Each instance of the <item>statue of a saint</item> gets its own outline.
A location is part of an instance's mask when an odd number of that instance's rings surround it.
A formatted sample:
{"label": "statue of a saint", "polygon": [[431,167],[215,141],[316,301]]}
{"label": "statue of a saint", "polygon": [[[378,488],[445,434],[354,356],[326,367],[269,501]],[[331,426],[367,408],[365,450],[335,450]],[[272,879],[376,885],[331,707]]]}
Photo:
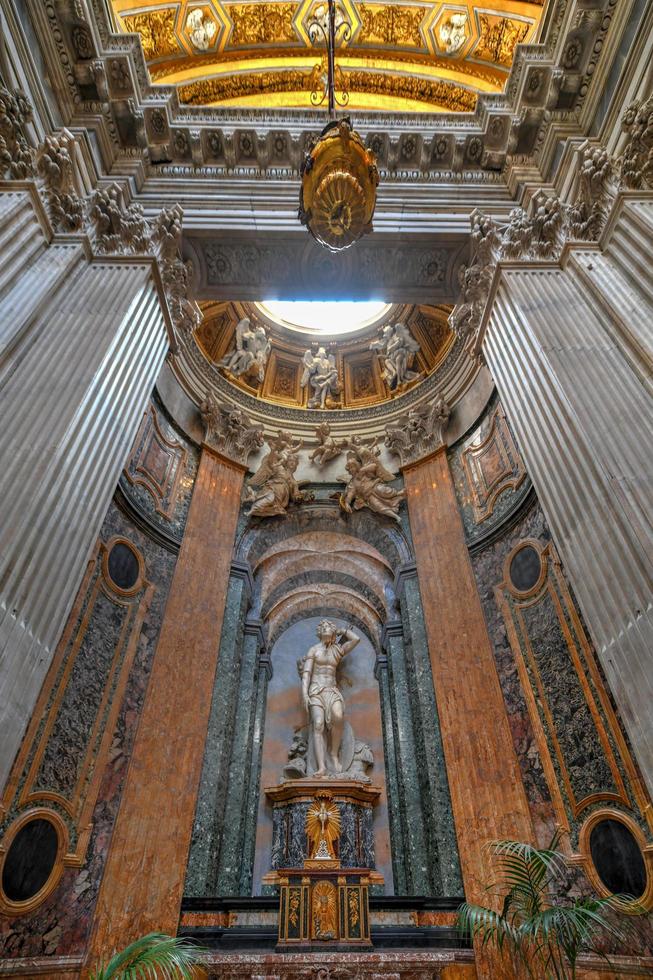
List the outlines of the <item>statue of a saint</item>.
{"label": "statue of a saint", "polygon": [[415,356],[420,350],[420,345],[415,341],[407,327],[398,321],[394,326],[390,324],[384,326],[380,338],[371,342],[369,346],[371,350],[377,351],[383,368],[382,375],[390,390],[395,390],[415,380],[421,376],[411,369]]}
{"label": "statue of a saint", "polygon": [[317,770],[312,775],[319,778],[327,777],[329,773],[342,773],[342,765],[339,756],[344,724],[344,699],[337,685],[336,672],[341,660],[360,642],[360,637],[350,629],[340,630],[330,620],[322,620],[317,627],[318,643],[312,646],[303,660],[298,665],[301,675],[303,704],[309,719],[309,727],[312,732]]}
{"label": "statue of a saint", "polygon": [[309,348],[305,353],[303,359],[304,369],[300,384],[302,389],[310,385],[313,391],[313,396],[308,399],[308,408],[326,408],[327,397],[337,395],[340,390],[335,356],[331,354],[327,355],[325,347],[320,346],[315,356]]}
{"label": "statue of a saint", "polygon": [[259,383],[263,383],[267,362],[271,348],[271,344],[263,327],[259,325],[253,328],[249,318],[242,318],[236,326],[236,346],[234,351],[224,357],[218,362],[218,366],[229,372],[236,377],[251,375],[256,378]]}

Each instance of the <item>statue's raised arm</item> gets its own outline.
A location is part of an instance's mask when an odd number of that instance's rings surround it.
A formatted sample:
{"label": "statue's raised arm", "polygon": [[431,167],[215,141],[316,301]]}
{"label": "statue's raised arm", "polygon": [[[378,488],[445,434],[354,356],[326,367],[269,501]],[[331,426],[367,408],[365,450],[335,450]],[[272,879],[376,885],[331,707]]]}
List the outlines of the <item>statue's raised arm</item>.
{"label": "statue's raised arm", "polygon": [[360,636],[349,627],[339,634],[339,643],[343,657],[352,651],[360,641]]}

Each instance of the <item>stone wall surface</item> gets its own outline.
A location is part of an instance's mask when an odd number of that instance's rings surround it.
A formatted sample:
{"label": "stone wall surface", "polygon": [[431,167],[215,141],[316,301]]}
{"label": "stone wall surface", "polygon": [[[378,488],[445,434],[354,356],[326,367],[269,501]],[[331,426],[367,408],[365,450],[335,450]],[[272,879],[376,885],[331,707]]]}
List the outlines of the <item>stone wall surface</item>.
{"label": "stone wall surface", "polygon": [[[102,774],[97,801],[92,816],[92,829],[83,867],[65,869],[58,887],[33,914],[10,918],[0,918],[0,947],[2,956],[8,958],[75,954],[83,951],[87,940],[115,819],[117,812],[165,607],[168,590],[175,564],[175,557],[146,536],[112,503],[103,523],[100,536],[104,541],[117,534],[133,542],[144,556],[146,576],[154,587],[150,604],[140,629],[135,656],[112,736],[108,758]],[[93,640],[88,649],[88,669],[92,672],[99,670],[103,656],[110,654],[111,637],[99,616],[88,625]],[[57,748],[57,769],[76,752],[74,740],[85,736],[83,729],[68,727],[58,738],[65,737],[68,743]]]}

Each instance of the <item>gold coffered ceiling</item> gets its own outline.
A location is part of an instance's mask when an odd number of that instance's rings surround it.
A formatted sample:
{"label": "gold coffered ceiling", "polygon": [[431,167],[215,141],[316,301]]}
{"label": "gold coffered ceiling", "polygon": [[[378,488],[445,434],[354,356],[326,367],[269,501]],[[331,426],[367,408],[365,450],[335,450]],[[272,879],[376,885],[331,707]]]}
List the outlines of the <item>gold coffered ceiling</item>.
{"label": "gold coffered ceiling", "polygon": [[[351,40],[339,47],[337,58],[350,97],[349,108],[400,111],[474,111],[478,92],[502,92],[518,45],[535,40],[543,9],[540,3],[496,0],[486,7],[471,3],[415,2],[361,2],[340,0],[341,11],[352,26]],[[319,85],[321,51],[312,45],[307,30],[308,21],[325,4],[320,0],[251,0],[243,3],[146,0],[112,0],[117,30],[139,33],[153,82],[178,85],[180,101],[191,104],[263,107],[310,107],[310,92]]]}

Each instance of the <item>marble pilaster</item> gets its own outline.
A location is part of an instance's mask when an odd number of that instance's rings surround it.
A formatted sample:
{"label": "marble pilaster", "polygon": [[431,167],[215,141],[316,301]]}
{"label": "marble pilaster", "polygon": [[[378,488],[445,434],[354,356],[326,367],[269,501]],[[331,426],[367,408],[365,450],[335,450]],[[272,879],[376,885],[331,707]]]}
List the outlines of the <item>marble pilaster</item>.
{"label": "marble pilaster", "polygon": [[239,893],[241,875],[243,870],[243,834],[247,816],[245,808],[247,804],[256,711],[257,679],[257,665],[259,650],[263,641],[260,621],[249,621],[245,623],[242,647],[242,660],[230,760],[228,774],[228,787],[223,819],[219,858],[215,880],[215,895],[234,895]]}
{"label": "marble pilaster", "polygon": [[653,244],[653,196],[638,200],[630,193],[619,200],[600,246],[567,248],[561,263],[537,266],[502,265],[486,317],[483,350],[520,445],[538,495],[648,785],[653,790],[653,678],[649,657],[653,642],[653,456],[651,371],[653,364],[653,289],[649,258]]}
{"label": "marble pilaster", "polygon": [[392,719],[395,735],[396,766],[403,839],[399,841],[393,839],[393,851],[398,847],[403,848],[407,894],[428,895],[432,892],[425,826],[422,811],[422,804],[418,769],[420,762],[416,748],[416,741],[413,725],[411,697],[407,675],[407,667],[402,623],[398,621],[391,621],[384,627],[384,644],[388,665],[388,674]]}
{"label": "marble pilaster", "polygon": [[263,650],[258,657],[258,667],[256,677],[256,687],[255,708],[250,740],[247,799],[245,809],[245,818],[242,834],[242,866],[240,878],[240,894],[247,895],[252,894],[253,882],[253,873],[256,837],[258,806],[260,791],[260,783],[268,683],[272,675],[271,657]]}
{"label": "marble pilaster", "polygon": [[219,645],[218,665],[213,684],[211,707],[204,751],[204,756],[184,893],[191,897],[216,894],[228,894],[216,889],[216,884],[225,828],[225,809],[228,791],[232,742],[237,736],[236,720],[241,670],[245,670],[243,642],[243,629],[251,592],[249,583],[250,575],[232,565],[227,591],[222,629]]}
{"label": "marble pilaster", "polygon": [[3,420],[0,444],[4,467],[0,476],[0,700],[4,706],[0,723],[0,785],[4,783],[80,583],[85,566],[151,390],[167,351],[168,339],[150,258],[90,260],[80,241],[50,244],[52,233],[32,184],[0,185],[0,416]]}
{"label": "marble pilaster", "polygon": [[449,896],[462,895],[463,890],[443,747],[418,580],[415,566],[400,570],[395,590],[400,602],[408,667],[408,676],[413,712],[413,725],[419,750],[420,763],[418,770],[422,787],[422,798],[425,802],[425,825],[428,836],[427,842],[432,874],[431,894]]}
{"label": "marble pilaster", "polygon": [[375,675],[379,684],[379,693],[385,754],[387,797],[391,843],[393,879],[396,893],[402,895],[407,894],[407,882],[403,842],[405,838],[404,824],[400,801],[398,765],[396,750],[395,732],[388,673],[388,659],[384,653],[376,658]]}
{"label": "marble pilaster", "polygon": [[111,949],[152,930],[174,934],[177,929],[212,698],[235,533],[240,505],[244,468],[205,446],[202,452],[185,531],[171,587],[130,766],[99,895],[89,950],[89,963]]}

